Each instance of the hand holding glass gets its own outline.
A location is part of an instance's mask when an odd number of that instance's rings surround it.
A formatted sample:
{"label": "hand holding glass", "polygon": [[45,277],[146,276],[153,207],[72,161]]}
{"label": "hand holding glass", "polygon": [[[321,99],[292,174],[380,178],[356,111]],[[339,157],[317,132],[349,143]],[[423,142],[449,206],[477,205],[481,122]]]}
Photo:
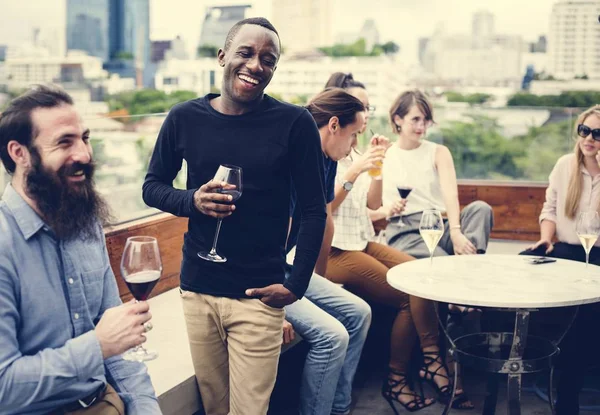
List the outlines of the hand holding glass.
{"label": "hand holding glass", "polygon": [[[162,273],[162,264],[157,239],[147,236],[135,236],[127,239],[122,257],[120,266],[121,274],[136,301],[143,301],[147,300],[152,290],[157,283]],[[124,354],[123,358],[127,360],[144,361],[152,360],[159,356],[157,352],[146,349],[140,345],[129,351]],[[152,327],[149,323],[145,323],[145,327],[147,331]]]}
{"label": "hand holding glass", "polygon": [[444,223],[442,219],[441,214],[438,210],[432,209],[424,210],[420,221],[419,231],[430,253],[430,267],[432,264],[434,252],[444,232]]}
{"label": "hand holding glass", "polygon": [[[240,167],[229,165],[220,165],[213,179],[216,182],[222,182],[228,184],[230,188],[223,188],[218,192],[232,196],[231,204],[237,201],[242,196],[242,170]],[[209,252],[203,251],[198,253],[198,256],[203,259],[212,262],[223,263],[227,261],[226,257],[218,254],[216,248],[222,221],[222,218],[218,218],[215,234],[212,247]]]}

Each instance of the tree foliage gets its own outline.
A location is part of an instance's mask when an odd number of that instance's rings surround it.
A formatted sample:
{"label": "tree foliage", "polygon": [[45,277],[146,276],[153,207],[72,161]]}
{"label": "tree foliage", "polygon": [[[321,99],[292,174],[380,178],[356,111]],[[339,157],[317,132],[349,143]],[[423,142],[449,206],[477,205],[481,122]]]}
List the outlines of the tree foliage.
{"label": "tree foliage", "polygon": [[215,46],[203,44],[203,45],[198,46],[197,51],[197,57],[217,57],[218,52],[219,48]]}
{"label": "tree foliage", "polygon": [[463,94],[453,91],[449,91],[444,94],[449,102],[465,102],[471,105],[478,104],[482,104],[486,102],[492,98],[492,95],[483,93]]}
{"label": "tree foliage", "polygon": [[565,91],[558,95],[537,95],[523,92],[517,93],[510,97],[507,103],[508,106],[565,107],[574,108],[587,108],[600,103],[600,91]]}
{"label": "tree foliage", "polygon": [[391,41],[381,44],[375,44],[371,50],[367,50],[365,38],[360,38],[353,43],[347,44],[338,43],[332,46],[319,48],[319,50],[328,56],[335,57],[367,56],[379,56],[383,54],[395,54],[401,49],[397,44]]}
{"label": "tree foliage", "polygon": [[196,98],[197,94],[195,92],[182,90],[173,92],[169,95],[162,91],[151,89],[141,89],[143,90],[129,91],[108,97],[108,102],[110,111],[114,111],[122,109],[126,109],[130,115],[140,115],[166,112],[177,103]]}

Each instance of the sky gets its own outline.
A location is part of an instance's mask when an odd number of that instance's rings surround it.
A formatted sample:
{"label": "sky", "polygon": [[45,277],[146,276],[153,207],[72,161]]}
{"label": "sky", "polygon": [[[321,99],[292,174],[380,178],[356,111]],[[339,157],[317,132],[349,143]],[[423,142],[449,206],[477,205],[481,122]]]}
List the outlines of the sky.
{"label": "sky", "polygon": [[[488,10],[496,16],[495,25],[497,33],[522,35],[527,41],[534,41],[539,35],[547,33],[552,5],[560,0],[369,0],[333,0],[333,33],[358,31],[366,18],[374,18],[383,41],[392,40],[399,44],[405,54],[412,56],[416,54],[418,37],[430,36],[441,22],[448,33],[470,33],[472,14],[479,10]],[[180,35],[185,39],[191,51],[198,42],[205,6],[237,4],[253,4],[252,14],[270,17],[273,0],[231,0],[227,1],[219,0],[208,1],[196,0],[151,0],[151,38],[156,39],[168,39]],[[34,27],[59,32],[65,25],[65,0],[0,0],[0,44],[14,44],[29,40]]]}

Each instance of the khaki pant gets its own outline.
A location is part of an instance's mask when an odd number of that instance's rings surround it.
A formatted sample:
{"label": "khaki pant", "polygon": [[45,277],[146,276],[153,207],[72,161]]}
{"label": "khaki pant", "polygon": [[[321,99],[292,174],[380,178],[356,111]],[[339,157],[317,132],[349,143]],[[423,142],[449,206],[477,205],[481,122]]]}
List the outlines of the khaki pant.
{"label": "khaki pant", "polygon": [[194,368],[205,412],[209,415],[263,415],[267,413],[271,392],[274,387],[282,341],[282,327],[284,316],[284,310],[270,307],[256,299],[236,299],[182,291],[181,295]]}
{"label": "khaki pant", "polygon": [[54,413],[57,415],[120,415],[126,415],[124,404],[115,390],[109,385],[107,385],[104,396],[100,398],[91,406],[87,408],[83,408],[73,412],[67,412],[61,411]]}

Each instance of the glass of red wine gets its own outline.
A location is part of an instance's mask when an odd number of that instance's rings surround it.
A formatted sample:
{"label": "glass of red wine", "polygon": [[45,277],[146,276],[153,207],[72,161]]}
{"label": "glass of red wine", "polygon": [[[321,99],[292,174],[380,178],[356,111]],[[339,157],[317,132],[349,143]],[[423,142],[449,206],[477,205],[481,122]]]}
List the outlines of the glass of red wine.
{"label": "glass of red wine", "polygon": [[[146,301],[155,285],[157,284],[162,272],[162,265],[160,253],[156,238],[147,236],[135,236],[127,239],[122,257],[120,266],[121,274],[136,301]],[[123,358],[127,360],[142,361],[154,360],[158,355],[156,351],[148,350],[141,345],[123,354]],[[146,323],[146,332],[152,327]]]}
{"label": "glass of red wine", "polygon": [[[233,197],[229,204],[235,203],[242,195],[242,169],[243,168],[231,165],[220,165],[212,181],[227,183],[225,184],[229,185],[219,190],[219,193],[227,194]],[[222,221],[222,218],[218,218],[215,234],[212,247],[210,251],[202,251],[198,253],[198,256],[203,259],[212,262],[223,263],[227,261],[226,257],[219,254],[216,249],[218,239]]]}
{"label": "glass of red wine", "polygon": [[[401,199],[406,199],[409,195],[413,189],[413,188],[405,186],[397,186],[397,189],[399,193]],[[402,215],[400,215],[398,223],[399,227],[403,227],[408,226],[403,222],[402,218]]]}

